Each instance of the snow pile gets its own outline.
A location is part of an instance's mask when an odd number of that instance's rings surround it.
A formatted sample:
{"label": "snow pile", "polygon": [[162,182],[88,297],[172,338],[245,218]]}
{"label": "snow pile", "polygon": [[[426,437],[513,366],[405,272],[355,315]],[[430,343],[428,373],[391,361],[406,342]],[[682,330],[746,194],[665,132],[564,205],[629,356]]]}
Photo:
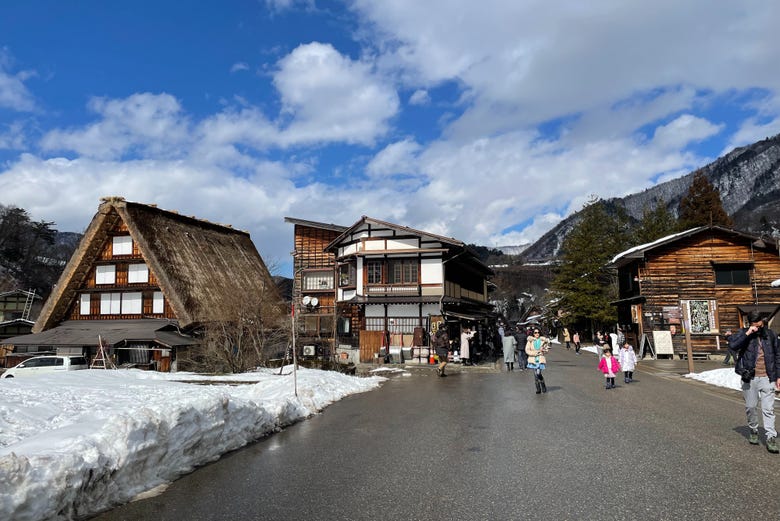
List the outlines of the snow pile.
{"label": "snow pile", "polygon": [[[0,518],[17,520],[66,519],[89,515],[128,501],[140,493],[169,482],[199,466],[217,459],[225,453],[318,412],[328,405],[350,394],[372,390],[386,379],[380,377],[358,378],[334,372],[300,369],[297,374],[298,397],[294,396],[294,380],[289,366],[282,375],[270,370],[226,377],[207,377],[185,373],[167,374],[128,370],[109,371],[95,370],[78,371],[26,378],[0,379],[0,484]],[[175,380],[209,384],[199,385]],[[235,385],[240,380],[248,385]]]}

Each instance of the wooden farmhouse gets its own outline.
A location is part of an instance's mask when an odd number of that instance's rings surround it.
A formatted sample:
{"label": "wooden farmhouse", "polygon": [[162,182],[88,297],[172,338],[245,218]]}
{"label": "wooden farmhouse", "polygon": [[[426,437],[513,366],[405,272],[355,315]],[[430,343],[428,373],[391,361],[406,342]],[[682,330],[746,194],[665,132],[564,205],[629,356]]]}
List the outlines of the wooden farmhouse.
{"label": "wooden farmhouse", "polygon": [[335,299],[335,256],[333,252],[325,251],[325,247],[348,228],[344,226],[322,223],[289,217],[285,217],[285,221],[294,225],[293,276],[293,287],[292,302],[295,309],[298,339],[305,356],[319,356],[332,354],[336,346],[337,318]]}
{"label": "wooden farmhouse", "polygon": [[[461,241],[364,216],[329,243],[324,251],[334,255],[336,270],[336,289],[335,296],[339,343],[359,347],[361,361],[368,362],[381,355],[383,350],[396,351],[405,358],[415,358],[413,347],[426,346],[430,332],[443,322],[449,327],[451,338],[459,338],[461,323],[485,324],[493,312],[488,300],[488,277],[494,273]],[[424,359],[420,349],[416,356]]]}
{"label": "wooden farmhouse", "polygon": [[[626,331],[628,338],[640,345],[647,339],[659,354],[681,355],[687,352],[685,320],[688,316],[692,353],[704,356],[725,352],[726,347],[723,333],[728,329],[734,330],[745,325],[745,315],[752,310],[759,310],[771,318],[780,306],[780,288],[771,286],[780,276],[780,259],[776,242],[746,233],[718,226],[705,226],[692,229],[632,248],[616,256],[612,262],[618,273],[619,299],[616,303],[619,323]],[[769,323],[775,329],[775,320]]]}
{"label": "wooden farmhouse", "polygon": [[31,335],[15,337],[2,341],[18,353],[55,352],[95,356],[99,339],[109,346],[119,364],[129,364],[166,371],[189,349],[199,343],[199,332],[210,323],[234,320],[239,309],[255,309],[267,304],[278,306],[280,302],[277,290],[264,263],[246,232],[147,205],[113,197],[104,198],[52,293],[44,305]]}

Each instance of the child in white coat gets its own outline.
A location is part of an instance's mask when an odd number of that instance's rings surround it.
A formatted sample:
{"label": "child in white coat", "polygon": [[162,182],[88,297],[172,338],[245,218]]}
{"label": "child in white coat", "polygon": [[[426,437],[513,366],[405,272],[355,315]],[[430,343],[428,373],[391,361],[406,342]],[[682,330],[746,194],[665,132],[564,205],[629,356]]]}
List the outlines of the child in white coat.
{"label": "child in white coat", "polygon": [[633,381],[633,372],[636,366],[637,360],[633,347],[625,340],[618,356],[620,365],[624,372],[624,382],[628,384]]}

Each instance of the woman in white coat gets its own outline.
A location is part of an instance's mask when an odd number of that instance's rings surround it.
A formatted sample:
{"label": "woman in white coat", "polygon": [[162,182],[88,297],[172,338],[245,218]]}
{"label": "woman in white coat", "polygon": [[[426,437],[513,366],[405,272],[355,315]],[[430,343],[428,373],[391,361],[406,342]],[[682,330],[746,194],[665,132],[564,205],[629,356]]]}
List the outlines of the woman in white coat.
{"label": "woman in white coat", "polygon": [[475,332],[471,331],[470,328],[464,328],[461,333],[460,342],[460,356],[462,361],[464,365],[472,365],[470,358],[470,339],[474,337]]}

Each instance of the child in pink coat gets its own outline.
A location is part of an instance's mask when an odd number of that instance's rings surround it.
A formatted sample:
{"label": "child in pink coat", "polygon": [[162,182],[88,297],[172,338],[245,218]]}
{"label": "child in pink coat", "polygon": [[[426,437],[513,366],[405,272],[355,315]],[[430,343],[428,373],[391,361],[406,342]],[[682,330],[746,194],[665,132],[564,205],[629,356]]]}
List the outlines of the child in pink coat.
{"label": "child in pink coat", "polygon": [[615,388],[615,377],[616,373],[620,372],[620,365],[617,359],[612,354],[612,349],[609,347],[605,347],[604,350],[603,355],[599,362],[598,368],[604,375],[606,379],[606,389]]}

